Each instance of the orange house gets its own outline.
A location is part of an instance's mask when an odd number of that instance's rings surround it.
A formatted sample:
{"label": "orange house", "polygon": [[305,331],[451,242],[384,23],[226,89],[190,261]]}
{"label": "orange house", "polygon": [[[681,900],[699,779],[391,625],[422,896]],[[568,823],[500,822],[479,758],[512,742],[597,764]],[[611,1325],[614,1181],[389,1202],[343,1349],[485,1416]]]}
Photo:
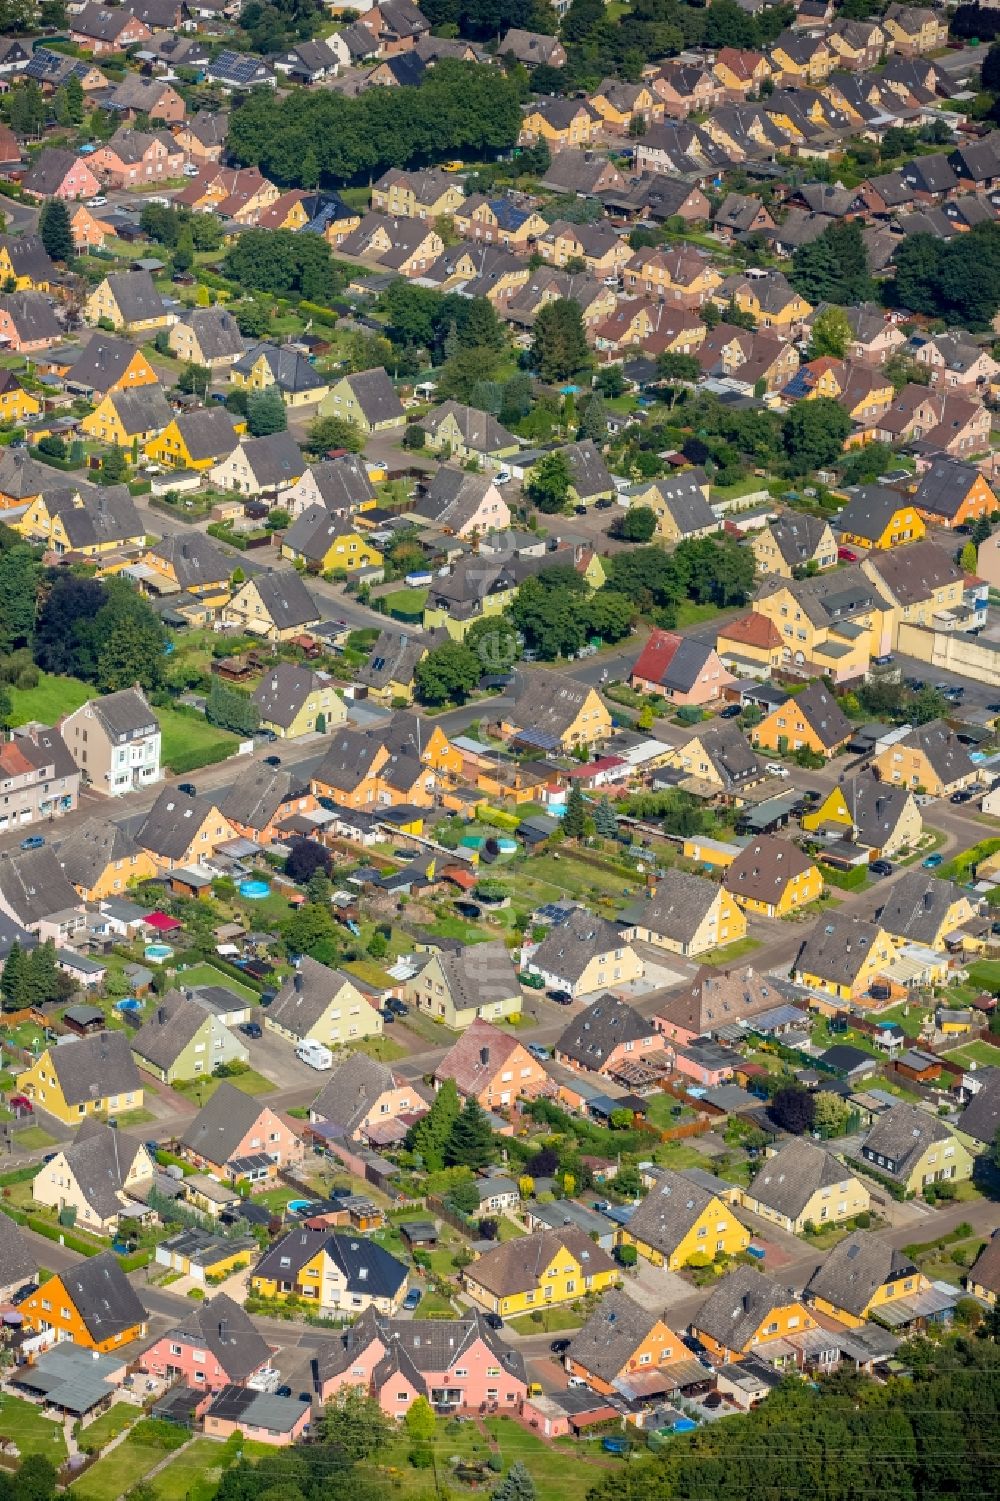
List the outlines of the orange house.
{"label": "orange house", "polygon": [[510,1106],[521,1095],[535,1095],[550,1084],[549,1077],[543,1065],[529,1054],[524,1045],[489,1022],[477,1018],[440,1062],[434,1073],[435,1088],[448,1079],[453,1079],[462,1098],[474,1096],[486,1111]]}
{"label": "orange house", "polygon": [[818,1328],[816,1319],[794,1293],[752,1267],[740,1265],[723,1277],[691,1323],[692,1333],[702,1341],[711,1356],[719,1360],[739,1361],[761,1343]]}
{"label": "orange house", "polygon": [[775,707],[751,732],[752,743],[758,748],[783,754],[807,749],[827,760],[851,739],[852,727],[835,699],[820,680],[809,685],[802,693],[789,697],[785,703]]}
{"label": "orange house", "polygon": [[92,248],[103,246],[105,239],[117,236],[117,232],[111,223],[97,218],[82,201],[72,209],[70,218],[71,230],[75,249],[79,252]]}
{"label": "orange house", "polygon": [[[625,1291],[611,1290],[604,1295],[595,1311],[574,1337],[565,1358],[566,1368],[571,1375],[584,1378],[591,1389],[603,1395],[617,1395],[630,1378],[641,1380],[644,1391],[649,1389],[650,1378],[674,1363],[688,1358],[688,1353],[679,1336],[656,1315],[640,1308]],[[669,1390],[669,1378],[662,1389]]]}
{"label": "orange house", "polygon": [[1000,508],[1000,503],[983,474],[975,466],[948,459],[940,459],[933,462],[924,474],[914,497],[914,504],[919,514],[926,522],[954,529],[991,515]]}
{"label": "orange house", "polygon": [[113,1253],[106,1251],[50,1278],[19,1307],[25,1323],[34,1334],[56,1330],[57,1338],[68,1338],[81,1347],[104,1353],[114,1352],[147,1332],[147,1313]]}

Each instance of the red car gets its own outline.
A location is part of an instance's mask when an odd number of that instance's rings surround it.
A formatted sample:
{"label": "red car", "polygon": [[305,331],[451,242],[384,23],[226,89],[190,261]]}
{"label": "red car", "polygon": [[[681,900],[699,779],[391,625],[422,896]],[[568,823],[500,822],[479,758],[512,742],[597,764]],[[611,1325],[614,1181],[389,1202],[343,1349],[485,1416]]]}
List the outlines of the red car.
{"label": "red car", "polygon": [[857,561],[857,553],[849,548],[842,546],[838,548],[838,561],[853,562]]}
{"label": "red car", "polygon": [[11,1096],[10,1105],[15,1110],[19,1109],[27,1113],[33,1113],[33,1105],[30,1099],[22,1094]]}

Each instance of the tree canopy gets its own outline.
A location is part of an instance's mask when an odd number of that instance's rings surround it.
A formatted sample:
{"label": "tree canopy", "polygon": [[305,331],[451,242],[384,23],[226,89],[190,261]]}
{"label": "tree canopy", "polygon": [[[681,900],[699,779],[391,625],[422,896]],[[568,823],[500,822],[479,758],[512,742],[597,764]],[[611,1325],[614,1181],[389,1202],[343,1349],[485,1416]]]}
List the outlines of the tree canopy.
{"label": "tree canopy", "polygon": [[928,234],[917,234],[907,237],[895,252],[896,275],[890,289],[893,301],[899,306],[976,331],[989,328],[1000,306],[1000,225],[990,222],[975,226],[971,231],[945,243]]}

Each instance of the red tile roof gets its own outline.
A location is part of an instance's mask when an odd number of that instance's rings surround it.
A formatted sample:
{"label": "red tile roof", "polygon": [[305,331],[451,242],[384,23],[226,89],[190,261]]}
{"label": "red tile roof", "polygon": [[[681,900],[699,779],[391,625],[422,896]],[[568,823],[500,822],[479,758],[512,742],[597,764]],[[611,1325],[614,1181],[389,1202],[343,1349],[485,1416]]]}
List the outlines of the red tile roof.
{"label": "red tile roof", "polygon": [[719,638],[763,649],[770,649],[780,646],[782,642],[781,636],[773,622],[768,618],[756,612],[751,612],[719,630]]}

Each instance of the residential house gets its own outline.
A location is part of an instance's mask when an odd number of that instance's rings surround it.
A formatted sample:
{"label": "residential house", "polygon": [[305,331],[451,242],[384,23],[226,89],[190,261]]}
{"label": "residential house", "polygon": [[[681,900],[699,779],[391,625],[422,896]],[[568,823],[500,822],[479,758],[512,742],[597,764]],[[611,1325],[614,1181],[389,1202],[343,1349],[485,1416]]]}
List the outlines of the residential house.
{"label": "residential house", "polygon": [[601,221],[591,224],[576,224],[570,220],[560,219],[553,222],[537,239],[535,249],[545,262],[558,267],[566,267],[571,262],[582,262],[587,270],[597,277],[617,280],[631,254],[627,244],[610,224]]}
{"label": "residential house", "polygon": [[432,1402],[446,1392],[451,1411],[474,1413],[485,1409],[517,1412],[528,1388],[522,1353],[509,1348],[477,1312],[446,1320],[387,1319],[370,1307],[319,1354],[316,1377],[321,1400],[327,1402],[346,1386],[360,1385],[376,1399],[388,1417],[399,1420],[418,1397]]}
{"label": "residential house", "polygon": [[523,1005],[522,993],[509,951],[500,939],[468,946],[457,951],[442,951],[430,953],[417,973],[404,983],[404,998],[420,1011],[456,1031],[463,1031],[478,1019],[496,1022],[521,1012]]}
{"label": "residential house", "polygon": [[414,520],[431,524],[449,534],[462,538],[481,536],[491,531],[508,529],[511,521],[510,508],[492,479],[487,475],[464,471],[442,466],[437,471],[410,515]]}
{"label": "residential house", "polygon": [[122,1032],[102,1032],[58,1046],[46,1046],[34,1063],[17,1077],[17,1087],[47,1113],[66,1125],[76,1125],[85,1117],[143,1108],[143,1087],[140,1075],[131,1054],[127,1035]]}
{"label": "residential house", "polygon": [[979,1072],[976,1090],[959,1117],[958,1127],[962,1137],[971,1140],[976,1150],[991,1146],[1000,1127],[1000,1070],[990,1068]]}
{"label": "residential house", "polygon": [[712,226],[714,234],[725,243],[776,228],[775,221],[760,197],[734,192],[728,192],[712,215]]}
{"label": "residential house", "polygon": [[722,529],[722,521],[714,512],[708,502],[709,481],[701,469],[693,469],[676,475],[660,478],[630,491],[630,505],[645,507],[654,511],[657,520],[656,537],[664,542],[671,543],[713,535]]}
{"label": "residential house", "polygon": [[237,388],[249,391],[258,391],[276,388],[287,407],[296,408],[319,402],[328,392],[328,382],[304,355],[290,346],[278,346],[266,341],[248,348],[230,367],[230,379]]}
{"label": "residential house", "polygon": [[989,451],[989,413],[978,398],[957,392],[933,391],[924,386],[908,385],[899,392],[893,405],[874,420],[864,433],[854,435],[861,441],[874,439],[895,445],[921,440],[930,451],[937,449],[956,458]]}
{"label": "residential house", "polygon": [[430,220],[454,214],[463,204],[465,196],[461,182],[452,175],[433,168],[410,172],[396,168],[390,168],[372,185],[371,208],[378,214]]}
{"label": "residential house", "polygon": [[861,1156],[874,1170],[911,1195],[922,1195],[931,1186],[940,1182],[957,1182],[972,1177],[973,1156],[949,1125],[915,1105],[900,1104],[893,1107],[875,1120],[861,1144]]}
{"label": "residential house", "polygon": [[[665,63],[651,81],[654,99],[662,105],[661,113],[639,109],[642,118],[649,124],[664,116],[669,119],[683,119],[691,114],[703,112],[710,113],[725,100],[725,89],[713,70],[707,64],[695,65],[677,60]],[[621,105],[626,105],[632,96],[626,94],[623,99],[619,96]],[[624,130],[628,130],[632,117],[626,119]],[[599,109],[600,104],[593,100]]]}
{"label": "residential house", "polygon": [[264,1021],[265,1028],[294,1043],[308,1039],[329,1047],[339,1047],[358,1039],[381,1035],[383,1028],[382,1018],[376,1001],[366,992],[361,991],[349,975],[303,955],[294,973],[284,983],[268,1009]]}
{"label": "residential house", "polygon": [[947,20],[933,9],[893,3],[889,6],[881,20],[881,25],[894,50],[906,57],[930,53],[946,45],[948,36]]}
{"label": "residential house", "polygon": [[891,650],[892,608],[868,575],[857,565],[840,569],[830,580],[821,575],[793,582],[768,575],[759,584],[754,602],[754,611],[769,618],[783,637],[782,667],[805,676],[830,677],[834,683],[850,682],[864,675],[872,656]]}
{"label": "residential house", "polygon": [[684,247],[669,249],[658,247],[645,247],[634,252],[623,268],[624,289],[638,295],[655,296],[687,309],[695,309],[703,305],[722,282],[722,278],[703,254]]}
{"label": "residential house", "polygon": [[375,702],[385,705],[400,701],[412,704],[414,691],[414,674],[417,666],[429,649],[426,640],[408,634],[402,630],[384,629],[372,647],[369,657],[357,673],[356,680],[367,688],[369,696]]}
{"label": "residential house", "polygon": [[[877,304],[866,302],[847,307],[843,309],[851,330],[852,339],[846,352],[850,358],[871,364],[884,365],[890,357],[906,344],[906,337],[890,314]],[[817,314],[823,310],[822,304],[817,310]]]}
{"label": "residential house", "polygon": [[923,473],[913,498],[913,504],[924,521],[954,530],[974,523],[1000,509],[1000,502],[982,472],[973,465],[949,458],[936,458]]}
{"label": "residential house", "polygon": [[804,1295],[809,1306],[851,1329],[860,1328],[884,1307],[892,1314],[909,1299],[915,1301],[930,1290],[931,1284],[909,1256],[880,1237],[857,1229],[825,1253],[806,1285]]}
{"label": "residential house", "polygon": [[223,609],[223,620],[244,630],[268,640],[287,641],[317,625],[321,618],[321,612],[306,586],[294,570],[283,570],[255,575],[242,585]]}
{"label": "residential house", "polygon": [[160,726],[141,687],[137,686],[88,701],[64,719],[61,726],[62,735],[70,754],[91,788],[110,796],[120,796],[162,779]]}
{"label": "residential house", "polygon": [[499,42],[497,49],[498,55],[502,58],[510,56],[529,70],[542,64],[559,69],[565,65],[568,56],[558,37],[511,27]]}
{"label": "residential house", "polygon": [[50,292],[58,279],[56,269],[39,235],[28,234],[19,236],[0,235],[0,281],[11,291],[25,291]]}
{"label": "residential house", "polygon": [[688,774],[685,779],[703,788],[711,788],[713,795],[738,797],[743,790],[764,778],[763,764],[738,727],[730,721],[717,721],[698,731],[687,741],[668,754],[665,766]]}
{"label": "residential house", "polygon": [[27,391],[11,370],[5,368],[0,375],[0,420],[11,428],[29,422],[41,413],[41,401]]}
{"label": "residential house", "polygon": [[544,139],[554,153],[567,148],[586,146],[597,139],[603,127],[603,119],[599,112],[587,102],[576,98],[548,97],[527,106],[522,119],[519,144],[530,145]]}
{"label": "residential house", "polygon": [[462,640],[473,622],[483,617],[500,615],[515,599],[519,581],[511,565],[503,560],[471,554],[460,558],[447,576],[433,581],[427,595],[422,620],[425,636],[442,629],[455,640]]}
{"label": "residential house", "polygon": [[160,122],[167,125],[175,125],[185,121],[186,105],[182,96],[167,79],[146,76],[130,71],[110,93],[105,108],[133,123],[140,116],[153,123]]}
{"label": "residential house", "polygon": [[663,1044],[651,1023],[632,1007],[612,994],[606,992],[589,1005],[584,1012],[570,1021],[554,1045],[553,1053],[556,1061],[576,1071],[584,1071],[612,1076],[629,1064],[657,1054],[663,1059]]}
{"label": "residential house", "polygon": [[877,485],[859,487],[837,519],[837,530],[842,544],[867,549],[887,550],[909,542],[919,542],[925,535],[925,526],[914,506],[896,491]]}
{"label": "residential house", "polygon": [[304,472],[300,480],[287,491],[279,493],[278,504],[296,518],[312,505],[319,504],[332,514],[342,519],[358,512],[372,509],[377,503],[376,493],[364,460],[357,454],[345,454],[338,458],[312,464]]}
{"label": "residential house", "polygon": [[33,725],[15,730],[9,739],[0,745],[0,784],[3,790],[0,805],[0,832],[58,817],[77,808],[81,777],[59,730]]}
{"label": "residential house", "polygon": [[391,380],[382,367],[361,373],[345,376],[333,384],[319,406],[319,414],[341,417],[351,422],[363,432],[370,434],[392,430],[403,425],[406,420],[405,413]]}
{"label": "residential house", "polygon": [[333,1233],[326,1229],[294,1229],[270,1246],[251,1273],[249,1286],[255,1295],[279,1302],[295,1296],[327,1315],[338,1312],[358,1315],[370,1307],[381,1313],[391,1314],[397,1309],[406,1289],[407,1267],[371,1238]]}
{"label": "residential house", "polygon": [[275,1447],[288,1448],[304,1438],[312,1416],[312,1404],[301,1393],[297,1396],[272,1395],[247,1386],[227,1386],[213,1396],[204,1412],[203,1427],[207,1437],[224,1441],[234,1437]]}
{"label": "residential house", "polygon": [[228,455],[212,466],[209,472],[210,483],[222,490],[253,497],[275,496],[279,490],[290,487],[300,478],[305,467],[305,460],[292,432],[284,430],[257,437],[242,437]]}
{"label": "residential house", "polygon": [[213,608],[221,607],[228,599],[232,591],[230,580],[232,560],[212,539],[200,532],[191,530],[187,532],[169,533],[145,553],[142,560],[143,566],[148,572],[139,583],[142,590],[155,594],[171,594],[178,591]]}
{"label": "residential house", "polygon": [[548,222],[535,210],[520,206],[508,197],[488,198],[481,194],[474,194],[464,199],[453,215],[454,229],[463,238],[483,244],[498,245],[515,252],[530,252],[538,238],[548,232]]}
{"label": "residential house", "polygon": [[114,390],[130,390],[137,387],[158,384],[158,376],[142,349],[132,342],[97,330],[72,360],[58,354],[53,356],[55,372],[64,378],[70,391],[97,397]]}
{"label": "residential house", "polygon": [[56,317],[50,299],[42,294],[34,292],[0,293],[0,336],[7,350],[21,355],[31,355],[49,348],[63,337],[64,330]]}
{"label": "residential house", "polygon": [[991,1307],[995,1307],[1000,1299],[1000,1230],[994,1229],[990,1238],[983,1247],[965,1278],[966,1289],[970,1294]]}
{"label": "residential house", "polygon": [[267,1105],[224,1081],[178,1135],[179,1147],[184,1156],[198,1167],[220,1179],[234,1184],[242,1180],[253,1183],[272,1179],[279,1168],[293,1168],[302,1161],[304,1150],[301,1139],[287,1122]]}
{"label": "residential house", "polygon": [[424,1102],[412,1083],[387,1065],[360,1052],[351,1052],[337,1061],[326,1083],[309,1108],[309,1121],[335,1127],[347,1142],[368,1140],[372,1133],[404,1118],[412,1118],[427,1109]]}
{"label": "residential house", "polygon": [[843,915],[831,914],[816,924],[802,945],[791,969],[792,978],[806,988],[848,1002],[858,1002],[893,962],[897,947],[888,933],[877,923],[852,919]]}
{"label": "residential house", "polygon": [[879,778],[885,782],[900,785],[938,797],[947,796],[975,783],[979,774],[966,749],[943,720],[936,720],[912,728],[875,755],[872,763]]}
{"label": "residential house", "polygon": [[63,942],[83,924],[82,905],[76,892],[66,878],[53,849],[47,846],[43,848],[8,854],[0,862],[0,910],[21,928],[44,938],[48,936]]}
{"label": "residential house", "polygon": [[79,253],[85,253],[93,249],[105,249],[105,242],[113,238],[117,238],[117,228],[111,220],[100,217],[99,210],[91,210],[83,203],[78,203],[70,208],[70,224],[74,248]]}
{"label": "residential house", "polygon": [[257,55],[225,49],[218,53],[205,64],[205,76],[209,82],[218,85],[225,93],[241,92],[257,87],[276,88],[277,78],[273,67]]}
{"label": "residential house", "polygon": [[124,190],[178,176],[183,165],[183,153],[168,130],[150,132],[122,127],[106,142],[99,146],[90,159],[90,167],[100,178],[106,188]]}
{"label": "residential house", "polygon": [[707,643],[656,628],[651,634],[634,665],[629,680],[632,687],[641,692],[661,695],[675,705],[702,705],[717,699],[734,680],[731,674],[723,667],[715,650]]}
{"label": "residential house", "polygon": [[175,206],[217,215],[221,219],[249,225],[256,225],[268,209],[282,197],[280,189],[262,174],[258,167],[222,168],[209,159],[203,163],[197,176],[191,179],[172,199]]}
{"label": "residential house", "polygon": [[199,408],[180,414],[159,434],[144,445],[144,452],[147,458],[167,468],[201,471],[210,468],[232,453],[243,425],[236,425],[223,407],[213,406],[209,408]]}
{"label": "residential house", "polygon": [[414,804],[424,808],[432,806],[437,778],[434,770],[416,751],[415,747],[403,746],[391,754],[382,732],[369,734],[350,728],[341,728],[334,734],[323,758],[311,777],[311,788],[317,796],[326,797],[345,808],[372,809]]}
{"label": "residential house", "polygon": [[95,1120],[83,1122],[72,1142],[63,1146],[47,1161],[43,1162],[32,1182],[32,1197],[35,1202],[58,1211],[75,1210],[78,1225],[96,1235],[110,1235],[142,1209],[136,1199],[135,1190],[152,1188],[155,1162],[144,1144]]}
{"label": "residential house", "polygon": [[205,163],[219,162],[228,133],[228,113],[204,110],[190,117],[174,130],[175,138],[184,151],[189,161]]}
{"label": "residential house", "polygon": [[575,1226],[535,1233],[506,1242],[487,1252],[465,1269],[463,1280],[466,1292],[475,1304],[503,1317],[575,1300],[588,1293],[600,1292],[615,1285],[619,1276],[618,1269],[610,1257]]}
{"label": "residential house", "polygon": [[304,564],[309,571],[316,573],[348,574],[354,571],[382,567],[383,555],[361,530],[331,514],[322,504],[315,504],[300,513],[284,536],[281,547],[282,557]]}
{"label": "residential house", "polygon": [[578,745],[593,747],[602,744],[611,734],[611,716],[600,695],[589,685],[578,683],[564,675],[546,671],[533,673],[526,678],[511,708],[503,711],[499,730],[504,737],[541,750],[571,751]]}
{"label": "residential house", "polygon": [[888,900],[876,909],[876,918],[884,929],[901,943],[917,944],[940,952],[978,912],[978,902],[972,899],[965,889],[953,881],[937,879],[935,874],[918,869],[906,872],[892,887]]}
{"label": "residential house", "polygon": [[614,481],[605,463],[600,450],[591,438],[566,444],[561,450],[570,471],[569,498],[574,505],[582,503],[589,504],[602,499],[612,499],[616,493]]}
{"label": "residential house", "polygon": [[972,394],[991,385],[1000,371],[1000,364],[984,349],[968,337],[958,333],[941,333],[925,339],[918,346],[914,356],[915,362],[930,371],[930,384],[933,389],[956,389]]}
{"label": "residential house", "polygon": [[161,387],[157,385],[144,385],[131,389],[120,389],[109,391],[80,423],[80,428],[88,437],[129,451],[135,443],[144,443],[164,430],[173,419],[173,411]]}
{"label": "residential house", "polygon": [[[182,1311],[180,1320],[140,1355],[140,1370],[170,1383],[179,1379],[188,1388],[214,1392],[231,1385],[243,1386],[271,1365],[271,1349],[246,1311],[226,1294],[218,1291],[204,1301]],[[169,1251],[172,1262],[180,1253],[190,1274],[203,1263],[205,1251],[214,1256],[213,1267],[229,1271],[228,1244],[197,1230],[183,1232],[173,1240],[189,1242],[197,1238],[210,1242],[203,1250],[185,1247],[180,1252]],[[234,1259],[242,1263],[248,1257],[246,1248]]]}
{"label": "residential house", "polygon": [[174,313],[168,312],[148,270],[136,269],[128,272],[110,272],[87,297],[82,310],[84,321],[93,325],[103,319],[109,321],[116,330],[131,334],[169,328],[174,318]]}
{"label": "residential house", "polygon": [[724,947],[745,937],[747,928],[745,915],[733,897],[723,886],[709,879],[681,871],[673,871],[668,879],[641,899],[626,907],[621,916],[626,936],[633,941],[637,939],[670,952],[692,957]]}
{"label": "residential house", "polygon": [[723,309],[731,299],[742,311],[751,315],[759,328],[773,328],[786,337],[795,337],[804,327],[813,310],[811,306],[800,294],[793,290],[781,272],[774,271],[761,278],[750,278],[737,275],[727,278],[716,291],[715,299]]}
{"label": "residential house", "polygon": [[194,1079],[200,1074],[209,1076],[221,1065],[249,1062],[249,1051],[218,1018],[178,990],[171,990],[160,996],[154,1009],[131,1040],[132,1053],[138,1065],[166,1084]]}
{"label": "residential house", "polygon": [[663,1036],[683,1046],[735,1024],[752,1025],[752,1018],[774,1009],[780,1001],[780,995],[766,978],[752,967],[717,969],[703,965],[689,984],[670,992],[652,1019],[654,1025]]}
{"label": "residential house", "polygon": [[318,805],[306,778],[298,771],[258,763],[245,772],[220,801],[220,812],[241,837],[250,839],[264,848],[288,836],[284,827],[288,820],[314,812]]}
{"label": "residential house", "polygon": [[821,680],[809,684],[801,693],[793,695],[770,711],[750,732],[750,738],[756,747],[785,755],[807,749],[827,761],[845,747],[852,737],[853,731],[851,724],[835,699]]}
{"label": "residential house", "polygon": [[209,794],[193,796],[169,786],[163,790],[135,834],[138,844],[152,856],[160,873],[197,866],[211,859],[218,847],[237,837],[234,828],[220,812],[215,799]]}
{"label": "residential house", "polygon": [[517,1099],[538,1094],[549,1086],[549,1077],[543,1064],[534,1058],[517,1038],[502,1031],[491,1022],[476,1018],[433,1070],[436,1089],[446,1080],[453,1080],[461,1098],[475,1097],[486,1112],[509,1108]]}
{"label": "residential house", "polygon": [[111,1251],[104,1251],[52,1276],[18,1308],[29,1332],[52,1334],[57,1341],[68,1339],[75,1344],[99,1353],[107,1353],[146,1335],[147,1313],[122,1268],[120,1261]]}
{"label": "residential house", "polygon": [[410,0],[378,0],[377,4],[359,16],[358,24],[371,32],[377,43],[378,56],[391,57],[414,49],[419,38],[431,30],[431,23]]}
{"label": "residential house", "polygon": [[95,818],[77,826],[58,846],[58,860],[67,878],[85,901],[96,902],[123,895],[129,884],[153,879],[158,871],[155,861],[121,825],[102,819]]}
{"label": "residential house", "polygon": [[817,1321],[807,1307],[795,1293],[753,1267],[740,1265],[724,1275],[692,1320],[691,1331],[705,1346],[711,1357],[725,1361],[740,1361],[762,1343],[794,1333],[802,1333],[817,1328]]}
{"label": "residential house", "polygon": [[215,371],[230,368],[245,355],[245,344],[234,316],[224,307],[189,309],[171,327],[168,337],[169,347],[178,359],[207,367]]}
{"label": "residential house", "polygon": [[748,1187],[740,1191],[740,1201],[744,1208],[792,1233],[801,1234],[811,1225],[817,1228],[823,1223],[839,1223],[869,1209],[870,1195],[865,1183],[849,1170],[827,1147],[802,1138],[789,1140],[761,1162]]}
{"label": "residential house", "polygon": [[898,852],[915,848],[922,832],[922,817],[912,793],[906,788],[885,783],[867,773],[846,778],[801,817],[802,828],[808,833],[847,839],[869,850],[872,858],[891,857]]}
{"label": "residential house", "polygon": [[781,634],[773,622],[764,615],[752,612],[719,629],[716,641],[716,651],[724,668],[742,678],[769,679],[774,671],[782,666],[784,652]]}
{"label": "residential house", "polygon": [[145,529],[130,493],[125,485],[102,488],[80,482],[61,487],[53,487],[31,503],[15,525],[15,529],[29,540],[60,556],[68,554],[96,558],[124,547],[140,547],[145,540]]}
{"label": "residential house", "polygon": [[444,241],[431,222],[419,218],[399,217],[369,213],[364,216],[357,228],[345,237],[338,247],[340,254],[374,262],[382,268],[412,278],[421,277],[444,251]]}
{"label": "residential house", "polygon": [[85,157],[80,157],[71,151],[53,147],[44,147],[33,159],[22,180],[22,189],[27,196],[37,199],[59,198],[65,200],[92,197],[100,193],[100,182],[89,166]]}
{"label": "residential house", "polygon": [[640,1256],[656,1265],[675,1272],[689,1265],[706,1266],[720,1253],[732,1256],[746,1251],[751,1239],[750,1231],[734,1212],[732,1205],[679,1171],[657,1168],[652,1188],[630,1217],[627,1224],[616,1235],[616,1244],[634,1246]]}
{"label": "residential house", "polygon": [[746,911],[771,917],[786,916],[818,899],[823,889],[822,878],[817,867],[798,847],[787,840],[765,835],[750,841],[725,872],[722,883]]}
{"label": "residential house", "polygon": [[545,191],[581,197],[595,197],[607,191],[620,191],[626,188],[625,179],[617,167],[605,156],[599,152],[569,148],[555,151],[540,183],[541,188]]}
{"label": "residential house", "polygon": [[634,1382],[636,1391],[649,1392],[652,1382],[662,1379],[665,1391],[670,1389],[673,1369],[689,1355],[681,1339],[655,1312],[646,1309],[623,1290],[607,1291],[583,1326],[573,1336],[563,1361],[570,1374],[584,1380],[592,1391],[608,1396],[629,1392]]}
{"label": "residential house", "polygon": [[70,38],[73,43],[96,57],[124,51],[130,46],[149,40],[153,34],[152,29],[136,14],[124,8],[110,8],[94,0],[73,16],[70,26]]}
{"label": "residential house", "polygon": [[797,571],[822,572],[835,566],[838,560],[836,540],[829,523],[824,519],[798,513],[786,513],[753,534],[749,544],[760,572],[787,578],[795,577]]}
{"label": "residential house", "polygon": [[37,1282],[39,1266],[37,1255],[27,1233],[5,1214],[0,1219],[0,1293],[7,1302],[11,1301],[15,1293],[24,1285]]}
{"label": "residential house", "polygon": [[260,712],[262,726],[281,738],[293,739],[309,733],[323,733],[346,722],[346,710],[343,701],[336,693],[331,680],[298,663],[281,662],[265,673],[252,698]]}

